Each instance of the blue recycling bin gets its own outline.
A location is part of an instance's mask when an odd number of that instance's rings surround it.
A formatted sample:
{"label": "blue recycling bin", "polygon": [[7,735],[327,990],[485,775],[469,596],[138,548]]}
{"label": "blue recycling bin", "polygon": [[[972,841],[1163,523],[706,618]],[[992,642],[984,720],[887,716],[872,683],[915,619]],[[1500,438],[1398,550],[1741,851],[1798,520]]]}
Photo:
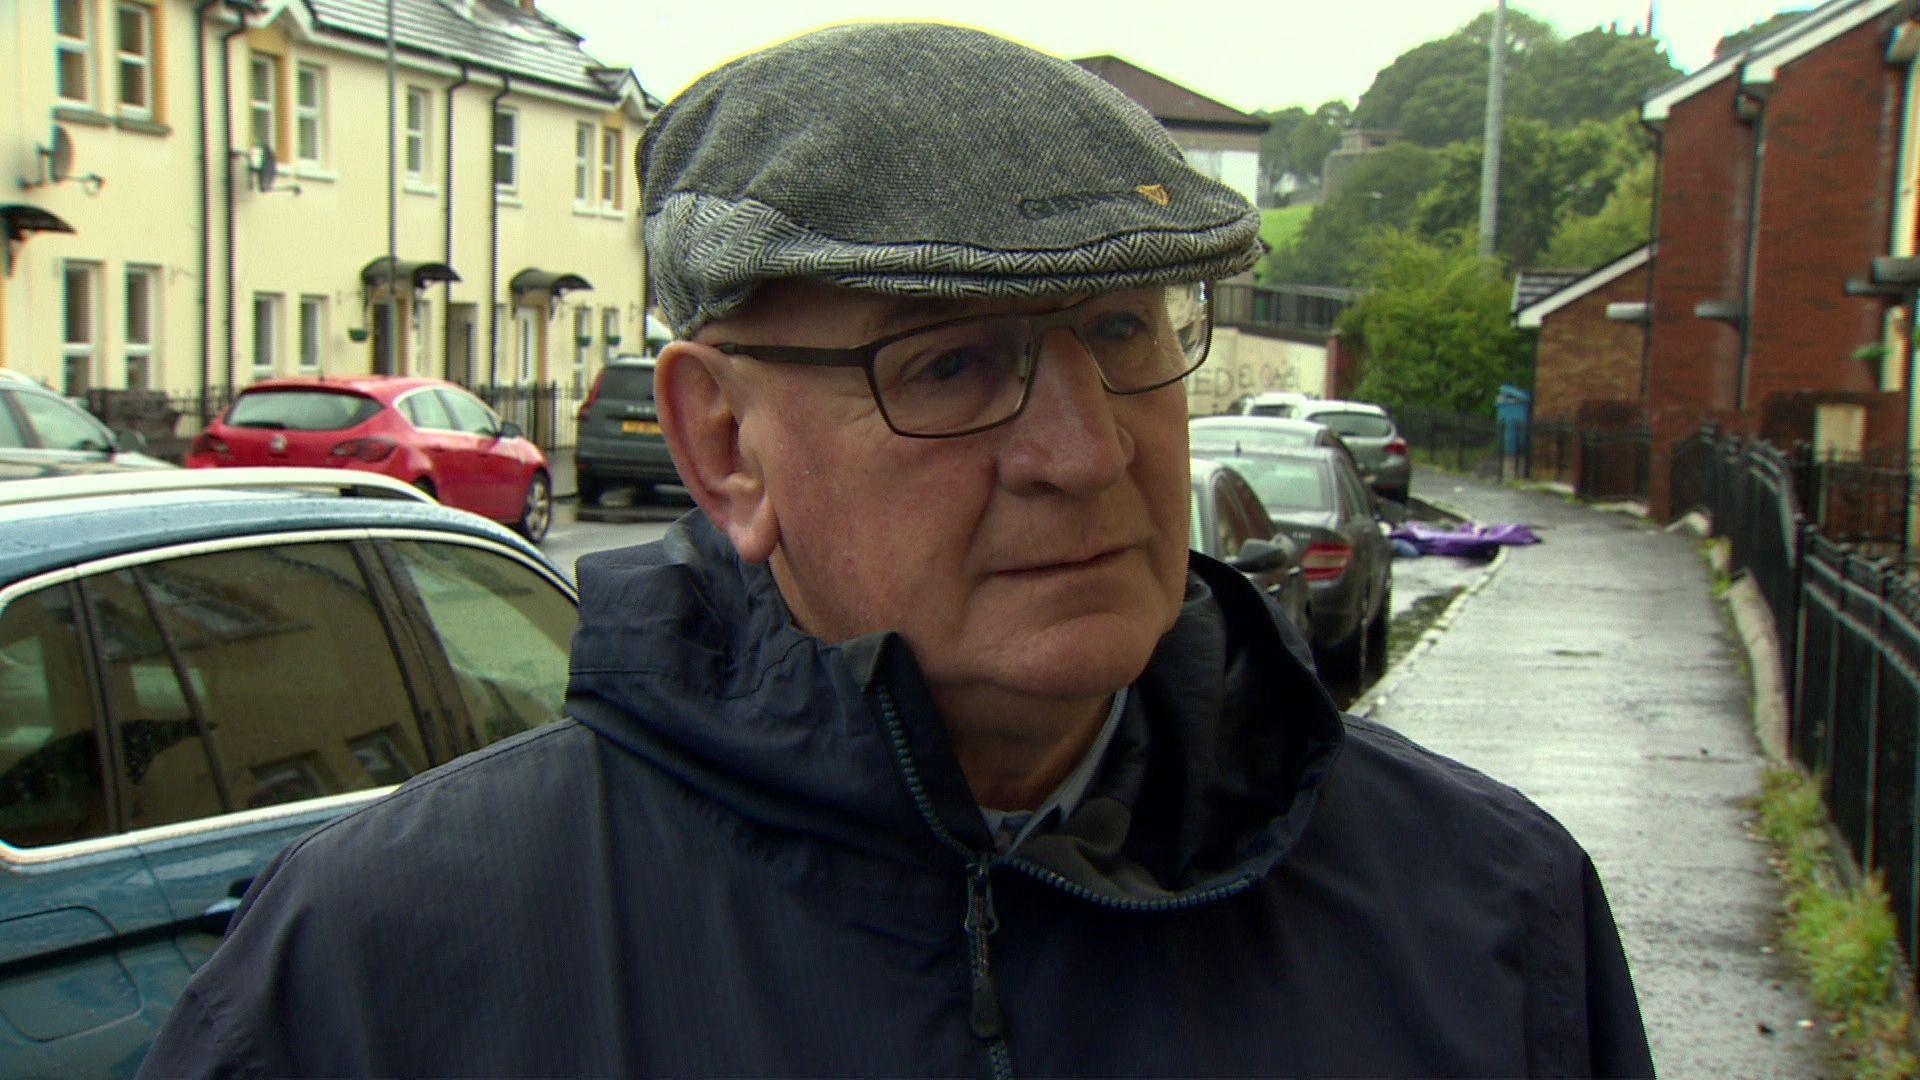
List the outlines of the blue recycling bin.
{"label": "blue recycling bin", "polygon": [[1504,383],[1497,392],[1495,404],[1496,419],[1501,428],[1503,453],[1510,456],[1519,454],[1524,444],[1525,436],[1530,420],[1531,397],[1524,389]]}

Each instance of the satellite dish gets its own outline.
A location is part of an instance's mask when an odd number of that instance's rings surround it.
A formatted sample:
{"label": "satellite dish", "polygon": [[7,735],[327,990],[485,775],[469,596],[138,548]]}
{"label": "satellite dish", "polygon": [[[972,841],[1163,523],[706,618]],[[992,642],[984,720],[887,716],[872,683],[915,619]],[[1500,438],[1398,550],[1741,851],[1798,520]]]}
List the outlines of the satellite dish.
{"label": "satellite dish", "polygon": [[72,173],[74,153],[73,143],[67,131],[56,123],[51,130],[50,146],[44,151],[48,160],[50,182],[57,183],[64,181]]}
{"label": "satellite dish", "polygon": [[272,190],[277,179],[278,166],[276,156],[270,147],[260,146],[255,149],[255,163],[253,167],[254,179],[256,190],[264,193]]}

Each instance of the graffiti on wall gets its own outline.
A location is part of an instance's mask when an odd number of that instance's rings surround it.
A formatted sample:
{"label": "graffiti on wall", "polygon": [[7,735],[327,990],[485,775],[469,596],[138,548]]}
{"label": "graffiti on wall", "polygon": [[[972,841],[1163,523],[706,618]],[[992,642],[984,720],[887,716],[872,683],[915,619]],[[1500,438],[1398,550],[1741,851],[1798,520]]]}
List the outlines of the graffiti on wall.
{"label": "graffiti on wall", "polygon": [[1310,391],[1316,388],[1303,387],[1295,364],[1289,358],[1251,360],[1238,363],[1204,364],[1185,378],[1190,412],[1199,415],[1223,412],[1240,397],[1271,391]]}

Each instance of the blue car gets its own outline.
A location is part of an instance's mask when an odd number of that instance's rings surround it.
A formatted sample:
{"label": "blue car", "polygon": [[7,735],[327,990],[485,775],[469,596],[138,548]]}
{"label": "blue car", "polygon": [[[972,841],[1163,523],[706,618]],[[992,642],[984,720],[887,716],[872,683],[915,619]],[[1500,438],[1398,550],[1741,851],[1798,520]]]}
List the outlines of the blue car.
{"label": "blue car", "polygon": [[286,468],[109,472],[0,482],[0,1077],[111,1076],[133,1073],[192,971],[212,952],[253,876],[291,840],[436,764],[559,717],[577,599],[565,576],[525,540],[475,515],[443,507],[398,481],[362,473]]}

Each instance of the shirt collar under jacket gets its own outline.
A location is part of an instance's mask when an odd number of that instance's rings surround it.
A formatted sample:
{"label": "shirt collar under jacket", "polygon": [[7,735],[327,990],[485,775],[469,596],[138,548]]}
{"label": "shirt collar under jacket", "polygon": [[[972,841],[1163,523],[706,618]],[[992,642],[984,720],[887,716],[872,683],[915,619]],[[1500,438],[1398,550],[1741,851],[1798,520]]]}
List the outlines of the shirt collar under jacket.
{"label": "shirt collar under jacket", "polygon": [[1124,686],[1114,697],[1106,718],[1095,739],[1073,769],[1034,811],[1004,811],[982,806],[981,811],[997,849],[1004,855],[1013,851],[1036,829],[1048,823],[1066,820],[1080,804],[1109,745],[1119,724],[1128,691]]}

